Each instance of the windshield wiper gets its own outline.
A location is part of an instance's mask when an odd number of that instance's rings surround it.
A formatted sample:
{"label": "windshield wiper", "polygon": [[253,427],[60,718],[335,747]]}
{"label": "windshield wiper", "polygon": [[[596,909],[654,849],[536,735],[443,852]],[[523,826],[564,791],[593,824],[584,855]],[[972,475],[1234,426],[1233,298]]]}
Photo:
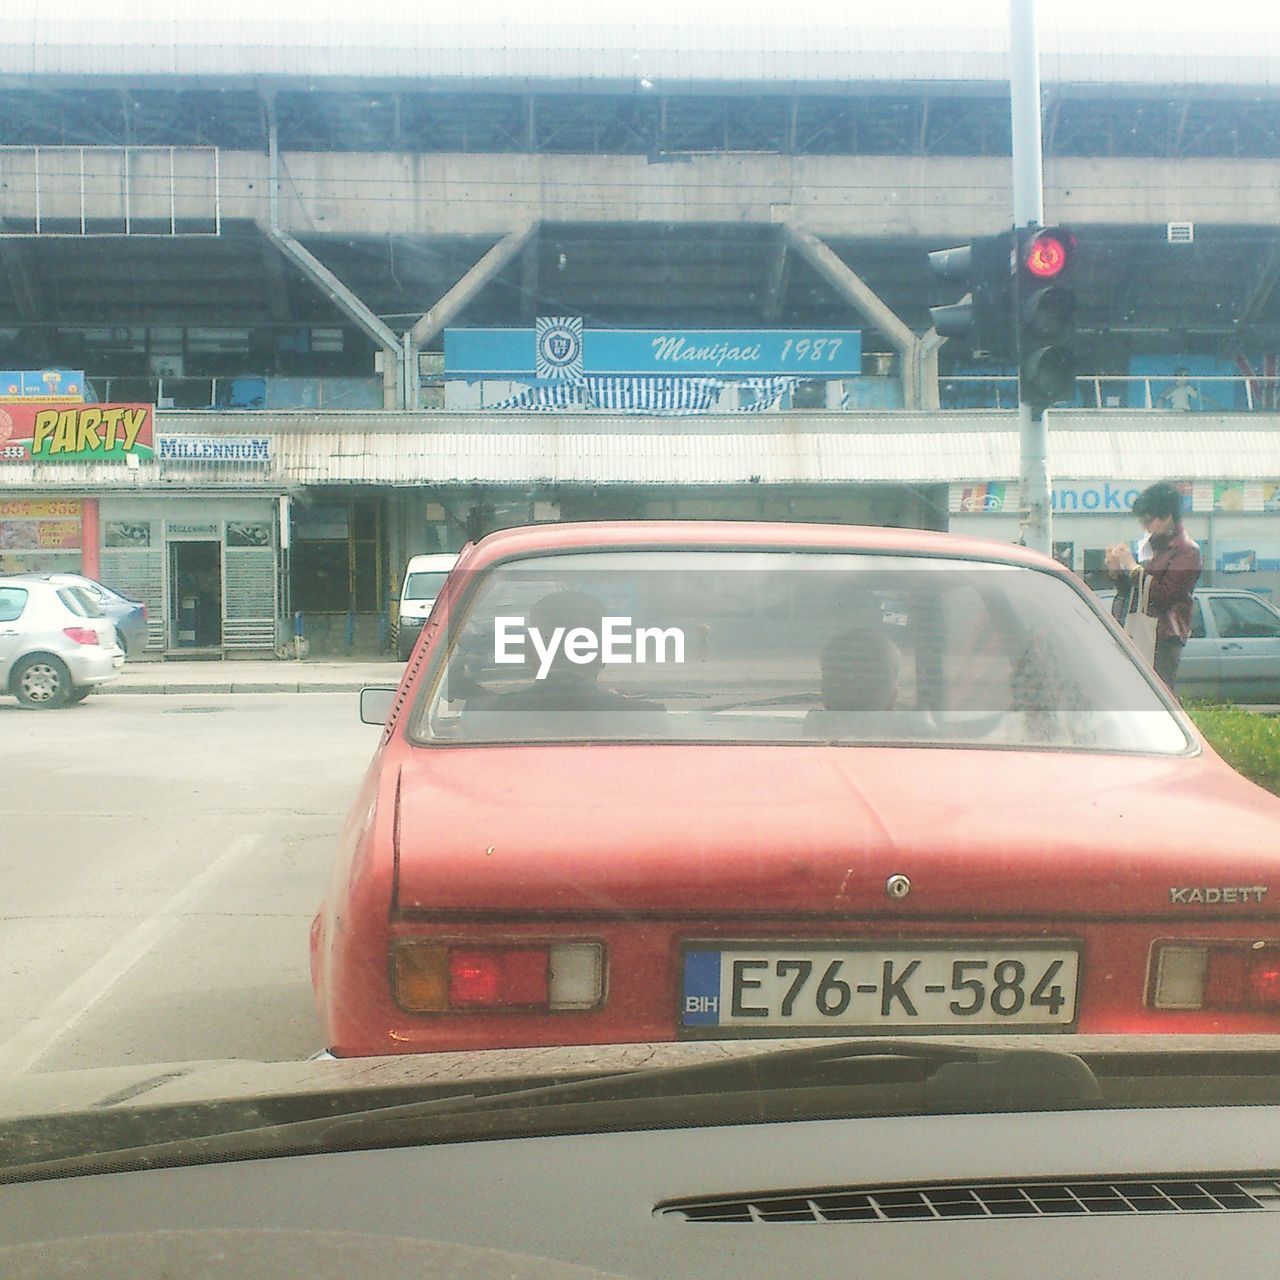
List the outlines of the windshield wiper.
{"label": "windshield wiper", "polygon": [[871,1115],[1036,1110],[1053,1110],[1098,1105],[1102,1096],[1096,1076],[1082,1059],[1064,1050],[942,1043],[871,1037],[674,1066],[605,1073],[550,1083],[497,1083],[407,1104],[362,1107],[340,1114],[224,1130],[143,1145],[133,1145],[0,1167],[0,1183],[230,1160],[508,1137],[598,1132],[632,1127],[654,1128]]}

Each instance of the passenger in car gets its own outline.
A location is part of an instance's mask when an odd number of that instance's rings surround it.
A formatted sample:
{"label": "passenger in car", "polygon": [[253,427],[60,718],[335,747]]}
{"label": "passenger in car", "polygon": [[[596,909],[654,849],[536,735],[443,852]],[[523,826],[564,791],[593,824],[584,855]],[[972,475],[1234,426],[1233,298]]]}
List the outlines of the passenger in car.
{"label": "passenger in car", "polygon": [[820,657],[822,708],[809,711],[802,728],[805,736],[829,738],[930,737],[934,726],[927,713],[895,710],[901,681],[902,655],[894,643],[879,627],[869,625],[840,633],[827,644]]}
{"label": "passenger in car", "polygon": [[893,707],[897,698],[902,662],[900,651],[882,630],[869,626],[840,633],[827,644],[821,656],[821,694],[825,709],[832,712],[853,711],[886,711]]}

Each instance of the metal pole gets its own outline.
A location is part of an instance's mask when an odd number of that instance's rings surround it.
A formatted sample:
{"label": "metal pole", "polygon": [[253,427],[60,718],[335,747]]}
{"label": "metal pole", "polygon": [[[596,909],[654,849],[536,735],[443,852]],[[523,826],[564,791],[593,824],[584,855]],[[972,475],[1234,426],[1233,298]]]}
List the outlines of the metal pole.
{"label": "metal pole", "polygon": [[[1014,227],[1043,226],[1043,188],[1040,86],[1034,0],[1010,0],[1012,166]],[[1019,407],[1021,504],[1024,524],[1022,541],[1029,547],[1049,555],[1052,543],[1048,469],[1048,438],[1043,413],[1020,401]]]}
{"label": "metal pole", "polygon": [[273,232],[280,231],[279,200],[280,178],[278,139],[278,126],[275,108],[274,95],[269,95],[265,101],[268,136],[269,179],[269,211],[270,227]]}
{"label": "metal pole", "polygon": [[291,507],[289,495],[283,494],[278,496],[278,546],[279,550],[278,579],[279,594],[278,607],[280,622],[280,644],[287,643],[288,620],[291,613]]}
{"label": "metal pole", "polygon": [[402,392],[401,407],[407,410],[416,410],[419,406],[418,397],[417,354],[411,330],[404,332],[400,356]]}

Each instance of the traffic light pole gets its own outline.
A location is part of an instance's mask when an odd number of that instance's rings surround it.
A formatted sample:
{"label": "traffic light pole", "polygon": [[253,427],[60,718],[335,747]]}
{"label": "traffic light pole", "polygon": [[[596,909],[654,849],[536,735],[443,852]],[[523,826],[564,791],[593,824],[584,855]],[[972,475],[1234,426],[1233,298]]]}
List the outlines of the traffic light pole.
{"label": "traffic light pole", "polygon": [[[1010,0],[1012,166],[1014,227],[1043,226],[1043,184],[1040,89],[1035,0]],[[1020,398],[1019,413],[1021,463],[1020,486],[1024,526],[1022,539],[1026,546],[1049,555],[1051,551],[1051,520],[1048,469],[1048,439],[1043,413]]]}

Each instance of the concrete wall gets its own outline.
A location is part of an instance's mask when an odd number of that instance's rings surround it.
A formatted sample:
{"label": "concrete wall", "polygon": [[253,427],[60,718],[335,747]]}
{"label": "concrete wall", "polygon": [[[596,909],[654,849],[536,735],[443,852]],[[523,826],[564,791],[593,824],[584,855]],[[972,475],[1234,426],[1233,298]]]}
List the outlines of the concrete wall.
{"label": "concrete wall", "polygon": [[[827,236],[964,237],[1008,221],[1010,162],[992,158],[719,156],[692,157],[687,163],[651,165],[642,156],[290,153],[282,156],[281,224],[296,235],[464,234],[498,236],[537,219],[570,222],[790,222]],[[1280,223],[1280,192],[1271,160],[1051,159],[1045,166],[1046,221],[1156,225],[1171,219],[1222,222],[1222,191],[1231,191],[1231,222],[1256,225]],[[222,219],[269,219],[268,161],[264,153],[224,152],[218,156],[217,201]],[[78,151],[41,148],[40,211],[43,218],[79,218],[81,208]],[[177,152],[176,216],[194,218],[213,216],[214,190],[212,151]],[[171,186],[167,152],[140,160],[132,152],[128,187],[134,217],[169,217]],[[0,216],[20,221],[34,218],[37,183],[32,151],[0,152]],[[91,216],[119,217],[123,215],[124,157],[120,150],[87,151]]]}

